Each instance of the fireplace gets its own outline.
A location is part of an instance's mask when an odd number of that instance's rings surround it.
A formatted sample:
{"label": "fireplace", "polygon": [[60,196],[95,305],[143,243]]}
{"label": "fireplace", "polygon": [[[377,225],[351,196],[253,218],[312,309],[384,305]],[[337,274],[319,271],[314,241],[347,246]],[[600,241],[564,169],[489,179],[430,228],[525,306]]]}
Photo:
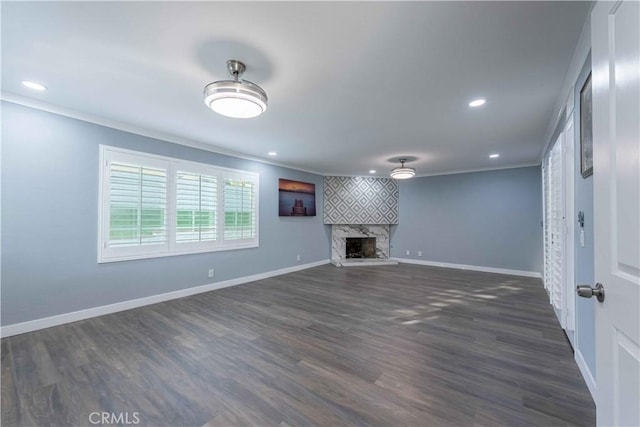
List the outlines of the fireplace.
{"label": "fireplace", "polygon": [[338,267],[349,266],[388,265],[397,264],[397,261],[391,260],[389,254],[390,247],[389,240],[389,225],[383,224],[332,224],[332,239],[331,262]]}
{"label": "fireplace", "polygon": [[376,258],[376,237],[364,237],[366,238],[359,237],[353,238],[347,237],[345,247],[345,258],[349,259],[360,258]]}

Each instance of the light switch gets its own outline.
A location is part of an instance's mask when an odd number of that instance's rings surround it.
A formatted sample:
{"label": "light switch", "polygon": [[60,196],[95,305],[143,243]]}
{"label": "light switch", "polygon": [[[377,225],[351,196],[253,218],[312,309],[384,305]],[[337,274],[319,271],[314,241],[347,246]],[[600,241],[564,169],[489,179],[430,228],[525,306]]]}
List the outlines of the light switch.
{"label": "light switch", "polygon": [[581,247],[584,247],[585,245],[585,234],[583,229],[581,229],[580,232],[580,243]]}

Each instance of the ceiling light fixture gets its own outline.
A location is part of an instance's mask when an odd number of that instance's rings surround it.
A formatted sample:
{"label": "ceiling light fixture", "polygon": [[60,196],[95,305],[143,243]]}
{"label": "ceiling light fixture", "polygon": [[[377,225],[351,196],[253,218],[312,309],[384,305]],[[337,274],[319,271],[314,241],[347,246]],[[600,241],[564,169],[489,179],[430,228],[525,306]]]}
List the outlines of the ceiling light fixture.
{"label": "ceiling light fixture", "polygon": [[376,170],[372,170],[374,169],[370,170],[369,171],[370,174],[375,174],[376,172]]}
{"label": "ceiling light fixture", "polygon": [[494,154],[492,154],[488,157],[493,158],[499,158],[500,156],[500,154],[496,153]]}
{"label": "ceiling light fixture", "polygon": [[271,156],[276,156],[277,154],[277,152],[273,151],[268,152],[268,155]]}
{"label": "ceiling light fixture", "polygon": [[224,80],[211,83],[205,86],[204,91],[204,101],[207,106],[217,113],[228,117],[237,118],[250,118],[255,117],[266,111],[268,99],[264,90],[259,86],[249,81],[239,79],[246,69],[245,64],[237,60],[229,60],[226,62],[229,73],[233,76],[233,80]]}
{"label": "ceiling light fixture", "polygon": [[41,84],[35,82],[29,81],[22,81],[22,84],[26,87],[34,90],[41,91],[46,91],[47,89],[47,87]]}
{"label": "ceiling light fixture", "polygon": [[415,168],[405,167],[404,163],[408,160],[404,159],[399,159],[401,166],[396,168],[392,169],[390,176],[394,179],[405,179],[412,178],[415,174]]}
{"label": "ceiling light fixture", "polygon": [[484,105],[486,103],[486,99],[482,98],[477,98],[479,99],[475,99],[469,102],[469,106],[474,108],[477,107]]}

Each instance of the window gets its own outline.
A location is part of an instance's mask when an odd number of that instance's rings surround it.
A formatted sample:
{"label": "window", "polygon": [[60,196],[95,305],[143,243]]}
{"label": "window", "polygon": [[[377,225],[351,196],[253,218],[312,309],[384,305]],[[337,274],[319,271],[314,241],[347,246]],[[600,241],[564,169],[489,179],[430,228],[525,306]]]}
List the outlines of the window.
{"label": "window", "polygon": [[98,262],[106,262],[252,247],[258,246],[257,212],[258,174],[229,169],[105,146],[101,146],[99,243]]}
{"label": "window", "polygon": [[553,146],[544,162],[543,174],[544,202],[544,241],[545,256],[544,275],[544,284],[549,293],[551,302],[556,309],[560,310],[563,305],[563,294],[562,289],[563,285],[564,229],[563,186],[562,177],[563,173],[562,142],[560,136]]}
{"label": "window", "polygon": [[113,247],[118,247],[136,245],[149,245],[167,242],[166,211],[166,170],[119,163],[110,163],[110,197],[109,202],[110,214],[109,218],[110,224],[109,241]]}
{"label": "window", "polygon": [[543,158],[542,166],[543,182],[544,234],[544,284],[549,294],[551,303],[563,329],[570,331],[575,331],[575,285],[575,235],[577,214],[574,202],[574,176],[575,172],[574,141],[574,124],[570,116],[554,143]]}
{"label": "window", "polygon": [[224,181],[224,198],[225,202],[224,217],[224,241],[244,240],[251,239],[255,233],[255,226],[256,222],[255,213],[255,183],[240,177],[227,177]]}
{"label": "window", "polygon": [[176,243],[217,241],[217,177],[213,176],[193,173],[178,170],[177,175],[176,200]]}

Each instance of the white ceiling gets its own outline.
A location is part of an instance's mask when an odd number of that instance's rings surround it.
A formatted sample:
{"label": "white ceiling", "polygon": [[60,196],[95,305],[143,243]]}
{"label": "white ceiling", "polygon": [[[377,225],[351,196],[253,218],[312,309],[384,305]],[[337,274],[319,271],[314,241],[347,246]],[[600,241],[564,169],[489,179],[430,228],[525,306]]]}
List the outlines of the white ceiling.
{"label": "white ceiling", "polygon": [[[192,3],[170,2],[2,2],[2,86],[4,98],[28,97],[62,108],[204,143],[218,149],[330,175],[366,175],[371,168],[384,177],[394,165],[389,159],[405,156],[418,158],[409,164],[421,175],[494,168],[537,163],[544,144],[544,136],[577,40],[590,8],[589,2],[202,2]],[[228,78],[224,61],[237,58],[248,64],[244,77],[262,86],[270,97],[267,113],[253,119],[232,119],[217,115],[203,105],[202,90],[208,82]],[[50,90],[39,94],[20,85],[21,80],[34,80],[46,84]],[[476,96],[487,97],[487,106],[472,110],[467,103]],[[500,159],[487,158],[493,151],[501,154]],[[275,160],[266,155],[272,150],[279,152]]]}

